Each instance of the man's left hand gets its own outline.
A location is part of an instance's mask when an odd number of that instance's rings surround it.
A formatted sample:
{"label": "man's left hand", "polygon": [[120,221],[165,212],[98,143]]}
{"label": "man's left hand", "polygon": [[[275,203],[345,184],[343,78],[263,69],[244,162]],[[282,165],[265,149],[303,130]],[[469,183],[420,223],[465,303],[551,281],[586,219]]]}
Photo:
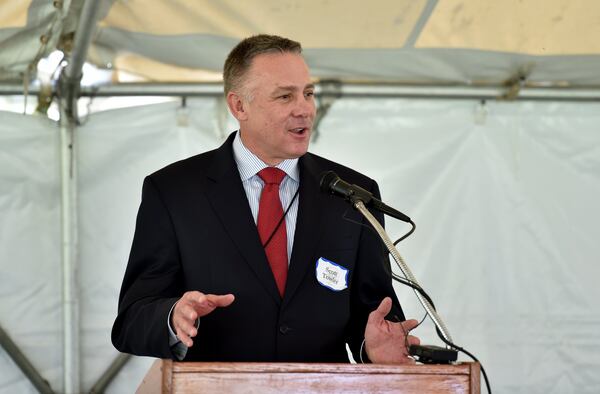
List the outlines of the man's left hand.
{"label": "man's left hand", "polygon": [[411,345],[416,345],[420,344],[419,338],[407,334],[418,325],[418,321],[413,319],[395,323],[385,320],[385,316],[390,312],[392,305],[392,298],[386,297],[382,301],[378,308],[374,311],[370,313],[365,330],[365,349],[369,358],[373,363],[392,364],[407,364],[416,362],[409,355],[407,347]]}

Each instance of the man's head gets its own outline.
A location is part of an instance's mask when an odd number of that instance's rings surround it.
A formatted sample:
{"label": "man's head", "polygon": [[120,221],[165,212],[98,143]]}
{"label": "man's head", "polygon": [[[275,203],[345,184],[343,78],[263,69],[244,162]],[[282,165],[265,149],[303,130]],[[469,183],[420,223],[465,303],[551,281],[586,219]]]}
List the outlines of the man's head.
{"label": "man's head", "polygon": [[224,87],[227,101],[230,111],[240,124],[241,137],[244,145],[265,162],[270,165],[275,165],[285,159],[300,157],[307,151],[315,112],[314,95],[314,87],[310,79],[308,68],[301,55],[301,46],[297,42],[277,36],[259,35],[242,40],[229,54],[224,67]]}
{"label": "man's head", "polygon": [[262,54],[278,54],[291,53],[300,55],[302,51],[301,43],[289,39],[273,35],[268,35],[262,34],[249,37],[243,40],[235,46],[229,54],[225,62],[223,71],[224,89],[226,97],[230,90],[239,90],[243,84],[243,80],[247,72],[250,68],[255,57]]}

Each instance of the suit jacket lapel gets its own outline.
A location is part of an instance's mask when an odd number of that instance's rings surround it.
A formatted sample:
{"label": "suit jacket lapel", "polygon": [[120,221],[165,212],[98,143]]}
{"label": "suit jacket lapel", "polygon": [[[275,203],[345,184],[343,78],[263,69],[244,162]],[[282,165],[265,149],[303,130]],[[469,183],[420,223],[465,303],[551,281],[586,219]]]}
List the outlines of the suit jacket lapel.
{"label": "suit jacket lapel", "polygon": [[322,208],[323,204],[319,201],[323,196],[319,189],[318,181],[319,171],[314,162],[311,155],[308,153],[299,160],[300,172],[300,183],[299,204],[293,248],[284,297],[283,304],[283,308],[287,305],[293,296],[307,272],[309,267],[313,267],[315,263],[313,260],[314,255],[321,232]]}
{"label": "suit jacket lapel", "polygon": [[248,202],[233,155],[232,143],[235,132],[228,139],[215,153],[213,162],[207,174],[209,180],[207,190],[207,197],[215,212],[234,243],[247,263],[255,273],[259,280],[278,305],[282,302],[257,231]]}

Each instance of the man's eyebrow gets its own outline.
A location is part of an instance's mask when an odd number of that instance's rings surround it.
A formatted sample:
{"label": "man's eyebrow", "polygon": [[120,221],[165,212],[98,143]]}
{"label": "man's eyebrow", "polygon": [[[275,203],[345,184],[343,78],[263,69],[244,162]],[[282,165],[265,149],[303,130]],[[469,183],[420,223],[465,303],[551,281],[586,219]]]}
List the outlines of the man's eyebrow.
{"label": "man's eyebrow", "polygon": [[291,91],[295,90],[295,87],[293,86],[278,86],[275,88],[275,92],[286,91]]}
{"label": "man's eyebrow", "polygon": [[[288,85],[284,86],[280,86],[276,87],[275,91],[292,91],[297,90],[297,87],[293,85]],[[310,89],[314,89],[316,85],[312,84],[307,84],[303,89],[303,90]]]}

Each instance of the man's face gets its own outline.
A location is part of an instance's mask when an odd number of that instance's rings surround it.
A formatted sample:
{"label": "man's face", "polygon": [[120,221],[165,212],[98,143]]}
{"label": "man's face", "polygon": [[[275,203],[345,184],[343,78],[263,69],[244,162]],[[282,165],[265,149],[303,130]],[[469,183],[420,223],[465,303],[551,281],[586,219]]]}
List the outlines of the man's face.
{"label": "man's face", "polygon": [[286,159],[297,158],[305,154],[308,148],[313,122],[315,116],[314,87],[311,82],[307,65],[300,55],[292,53],[261,54],[255,57],[244,79],[243,86],[244,93],[241,102],[244,110],[237,117],[240,122],[241,137],[245,146],[267,164],[275,165]]}

